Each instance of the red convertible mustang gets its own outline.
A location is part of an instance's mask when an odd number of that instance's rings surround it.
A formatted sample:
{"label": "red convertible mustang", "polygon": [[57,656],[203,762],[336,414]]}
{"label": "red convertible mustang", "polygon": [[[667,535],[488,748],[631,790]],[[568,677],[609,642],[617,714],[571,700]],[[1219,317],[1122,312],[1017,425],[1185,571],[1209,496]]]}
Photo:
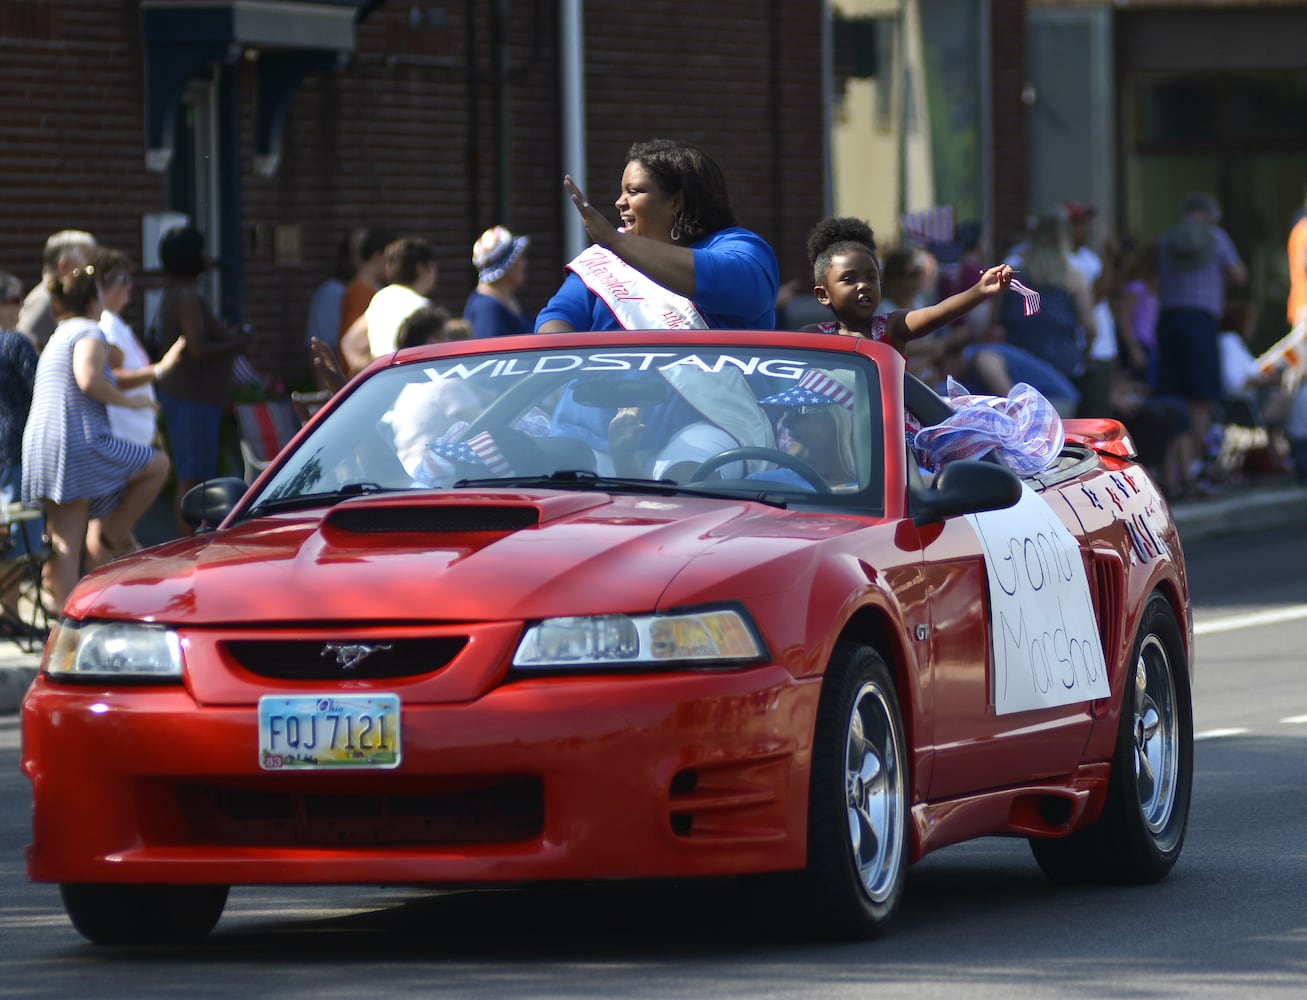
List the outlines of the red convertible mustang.
{"label": "red convertible mustang", "polygon": [[352,883],[482,887],[538,881],[760,876],[798,932],[863,937],[881,933],[899,906],[907,866],[930,851],[984,834],[1028,837],[1038,865],[1056,881],[1152,882],[1168,874],[1183,847],[1193,764],[1190,683],[1192,632],[1183,559],[1169,511],[1116,422],[1067,421],[1065,446],[1040,473],[1020,477],[994,453],[931,467],[906,428],[941,424],[953,411],[882,344],[826,335],[697,331],[516,337],[415,349],[379,360],[335,396],[251,487],[230,478],[201,485],[184,499],[197,535],[152,548],[88,575],[72,594],[23,706],[23,769],[34,788],[30,878],[57,883],[76,929],[97,943],[179,942],[211,931],[233,884]]}

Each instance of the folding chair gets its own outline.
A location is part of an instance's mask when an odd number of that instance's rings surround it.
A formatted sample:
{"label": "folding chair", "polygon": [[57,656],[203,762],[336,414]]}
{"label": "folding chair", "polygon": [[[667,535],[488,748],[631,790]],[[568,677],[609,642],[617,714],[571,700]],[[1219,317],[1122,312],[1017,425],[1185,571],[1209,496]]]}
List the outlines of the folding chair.
{"label": "folding chair", "polygon": [[1221,400],[1218,421],[1221,426],[1221,437],[1219,447],[1210,461],[1210,468],[1216,478],[1226,481],[1239,477],[1243,470],[1245,461],[1251,453],[1271,446],[1271,437],[1255,398],[1251,396],[1227,396]]}
{"label": "folding chair", "polygon": [[[0,512],[0,593],[6,593],[17,585],[19,618],[26,631],[1,636],[11,640],[24,652],[30,653],[38,650],[50,625],[42,593],[43,568],[51,553],[48,542],[36,529],[42,512],[24,507],[18,503],[7,503]],[[19,545],[20,535],[26,543]]]}
{"label": "folding chair", "polygon": [[240,446],[244,467],[244,479],[251,483],[270,463],[272,459],[298,432],[300,425],[294,406],[289,400],[273,400],[268,402],[234,404],[240,438]]}
{"label": "folding chair", "polygon": [[291,396],[291,401],[297,416],[301,423],[307,422],[311,416],[329,400],[332,393],[326,389],[312,392],[304,391],[292,391]]}

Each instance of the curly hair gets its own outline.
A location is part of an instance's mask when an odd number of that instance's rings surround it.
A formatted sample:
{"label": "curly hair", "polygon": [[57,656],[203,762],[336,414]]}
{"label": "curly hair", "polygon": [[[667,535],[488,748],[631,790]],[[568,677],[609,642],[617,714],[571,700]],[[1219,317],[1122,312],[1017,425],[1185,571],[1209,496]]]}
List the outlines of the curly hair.
{"label": "curly hair", "polygon": [[864,250],[876,260],[876,245],[873,231],[866,221],[851,217],[827,217],[815,225],[809,235],[807,242],[808,257],[813,267],[814,284],[823,284],[826,272],[835,254],[850,249]]}
{"label": "curly hair", "polygon": [[695,145],[679,141],[655,139],[634,143],[628,151],[627,162],[638,162],[651,174],[661,190],[669,196],[681,192],[683,196],[683,206],[679,221],[684,242],[692,243],[737,224],[721,168],[709,155]]}

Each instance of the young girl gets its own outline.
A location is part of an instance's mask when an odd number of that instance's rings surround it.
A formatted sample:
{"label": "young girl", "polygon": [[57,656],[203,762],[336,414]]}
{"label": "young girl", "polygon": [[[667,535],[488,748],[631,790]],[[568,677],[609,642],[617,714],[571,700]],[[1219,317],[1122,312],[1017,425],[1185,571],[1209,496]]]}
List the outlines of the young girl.
{"label": "young girl", "polygon": [[[1013,270],[1008,264],[988,268],[972,287],[929,307],[896,310],[887,316],[874,316],[881,298],[880,275],[870,226],[858,219],[834,217],[821,221],[809,235],[808,250],[814,269],[815,297],[834,312],[836,320],[804,329],[886,341],[902,354],[907,344],[961,317],[989,298],[1003,293],[1013,281]],[[923,428],[913,412],[905,412],[905,431],[911,452],[923,470],[932,471],[952,457],[969,457],[997,447],[1012,466],[1025,475],[1048,466],[1062,449],[1062,426],[1054,408],[1035,390],[1024,384],[1015,386],[1006,398],[960,395],[953,401],[957,412],[946,422],[929,429],[935,444],[917,440]],[[989,410],[1000,409],[1006,416],[1004,433],[996,432]]]}
{"label": "young girl", "polygon": [[903,354],[908,342],[924,336],[963,316],[988,298],[1002,293],[1009,285],[1013,274],[1011,266],[1001,265],[986,270],[972,287],[931,306],[914,309],[901,309],[886,316],[875,316],[882,297],[880,268],[876,257],[874,235],[869,225],[862,220],[848,217],[830,217],[818,223],[810,233],[807,250],[814,272],[814,293],[818,301],[832,310],[836,320],[806,327],[806,331],[835,333],[886,341]]}

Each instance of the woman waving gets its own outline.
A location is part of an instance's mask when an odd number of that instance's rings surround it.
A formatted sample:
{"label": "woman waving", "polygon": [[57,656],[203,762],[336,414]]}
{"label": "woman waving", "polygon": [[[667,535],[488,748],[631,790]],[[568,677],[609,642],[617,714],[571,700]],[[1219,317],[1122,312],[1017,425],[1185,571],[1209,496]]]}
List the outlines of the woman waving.
{"label": "woman waving", "polygon": [[577,330],[702,328],[774,329],[779,270],[774,252],[758,235],[737,225],[720,167],[705,152],[690,144],[666,139],[635,143],[629,151],[616,204],[621,226],[614,227],[567,176],[563,183],[594,244],[567,264],[569,273],[562,286],[537,317],[536,331],[544,333]]}

